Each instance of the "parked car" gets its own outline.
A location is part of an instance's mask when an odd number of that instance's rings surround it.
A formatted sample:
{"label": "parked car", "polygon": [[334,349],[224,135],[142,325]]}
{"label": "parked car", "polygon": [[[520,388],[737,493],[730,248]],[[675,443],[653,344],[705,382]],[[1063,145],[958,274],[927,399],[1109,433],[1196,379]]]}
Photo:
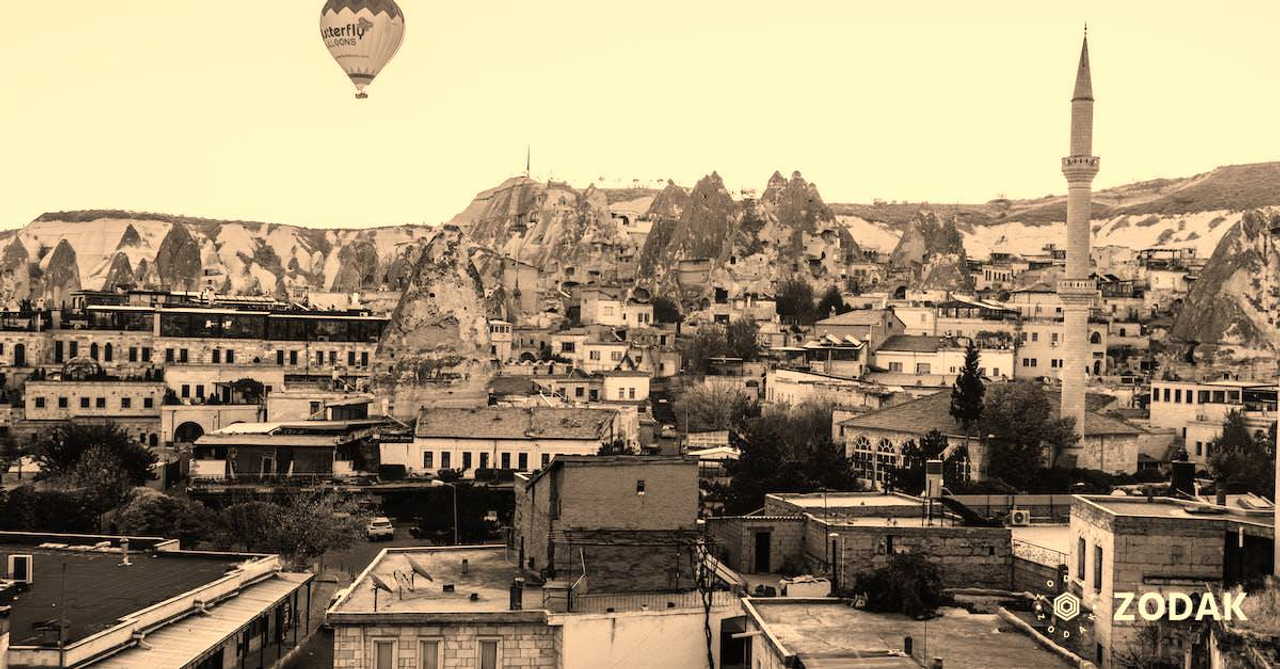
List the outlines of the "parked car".
{"label": "parked car", "polygon": [[367,539],[371,541],[384,540],[390,540],[394,538],[394,528],[389,518],[385,517],[374,517],[367,525],[365,531]]}

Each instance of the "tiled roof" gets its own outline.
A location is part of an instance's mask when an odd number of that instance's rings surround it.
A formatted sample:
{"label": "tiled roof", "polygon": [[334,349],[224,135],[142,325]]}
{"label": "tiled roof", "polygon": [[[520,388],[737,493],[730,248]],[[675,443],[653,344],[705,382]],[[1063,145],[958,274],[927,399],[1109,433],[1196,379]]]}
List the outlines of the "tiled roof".
{"label": "tiled roof", "polygon": [[[961,435],[962,430],[949,413],[950,405],[950,391],[941,391],[906,403],[860,415],[841,422],[842,426],[921,434],[936,430],[944,434]],[[1096,409],[1109,403],[1113,399],[1103,395],[1090,394],[1085,401],[1090,410],[1086,413],[1085,436],[1125,434],[1140,434],[1139,429],[1125,422],[1096,413]],[[1059,414],[1060,394],[1055,391],[1045,391],[1051,407],[1051,415],[1056,418]]]}
{"label": "tiled roof", "polygon": [[910,352],[933,353],[939,349],[942,341],[941,337],[919,335],[895,335],[885,340],[878,349],[882,351],[895,351]]}
{"label": "tiled roof", "polygon": [[484,407],[480,408],[424,408],[420,411],[414,433],[416,437],[433,438],[483,439],[543,439],[596,440],[606,436],[616,414],[613,410],[548,407]]}

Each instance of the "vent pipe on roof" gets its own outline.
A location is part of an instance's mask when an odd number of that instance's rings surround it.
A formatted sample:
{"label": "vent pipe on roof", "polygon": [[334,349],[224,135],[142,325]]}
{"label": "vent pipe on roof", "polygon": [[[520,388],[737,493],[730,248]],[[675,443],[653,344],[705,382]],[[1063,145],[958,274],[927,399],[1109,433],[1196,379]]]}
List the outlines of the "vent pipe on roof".
{"label": "vent pipe on roof", "polygon": [[461,562],[461,574],[466,576],[469,572],[469,561],[467,558],[463,558]]}
{"label": "vent pipe on roof", "polygon": [[127,537],[121,539],[120,545],[121,549],[122,560],[117,566],[131,566],[129,547],[129,541]]}

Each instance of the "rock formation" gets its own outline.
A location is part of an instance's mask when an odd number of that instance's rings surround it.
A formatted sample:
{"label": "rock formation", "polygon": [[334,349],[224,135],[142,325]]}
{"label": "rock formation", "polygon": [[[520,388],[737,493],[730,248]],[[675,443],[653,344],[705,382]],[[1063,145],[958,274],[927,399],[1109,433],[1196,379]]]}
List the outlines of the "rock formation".
{"label": "rock formation", "polygon": [[1280,212],[1272,210],[1250,210],[1225,234],[1200,274],[1179,313],[1171,332],[1172,338],[1183,342],[1231,347],[1246,355],[1254,354],[1273,355],[1280,351]]}

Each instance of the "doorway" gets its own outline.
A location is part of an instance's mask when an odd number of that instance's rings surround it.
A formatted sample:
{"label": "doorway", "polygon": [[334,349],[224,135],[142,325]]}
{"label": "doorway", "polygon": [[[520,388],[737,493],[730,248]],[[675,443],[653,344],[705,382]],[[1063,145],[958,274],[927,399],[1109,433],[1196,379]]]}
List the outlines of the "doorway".
{"label": "doorway", "polygon": [[755,533],[755,561],[753,573],[769,573],[771,570],[771,532],[765,531],[760,531]]}

